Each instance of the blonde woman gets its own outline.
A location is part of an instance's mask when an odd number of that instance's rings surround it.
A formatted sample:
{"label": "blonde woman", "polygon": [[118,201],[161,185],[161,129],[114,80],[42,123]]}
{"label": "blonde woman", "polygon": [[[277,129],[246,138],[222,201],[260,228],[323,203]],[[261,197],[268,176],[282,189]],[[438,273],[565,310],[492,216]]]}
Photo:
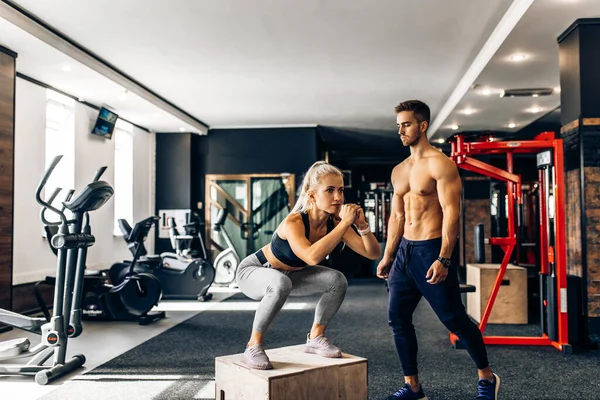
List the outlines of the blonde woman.
{"label": "blonde woman", "polygon": [[371,233],[363,211],[358,205],[344,203],[344,183],[341,171],[328,163],[320,161],[312,165],[305,175],[298,200],[292,211],[282,222],[274,233],[272,241],[240,263],[235,277],[240,289],[247,296],[260,302],[254,318],[251,336],[243,356],[245,364],[254,369],[273,369],[272,365],[263,348],[264,337],[288,297],[323,293],[316,307],[313,325],[307,336],[305,351],[325,357],[339,358],[342,352],[325,337],[325,328],[336,313],[344,299],[348,282],[342,272],[318,265],[340,242],[344,242],[355,252],[373,260],[378,259],[381,251],[375,236]]}

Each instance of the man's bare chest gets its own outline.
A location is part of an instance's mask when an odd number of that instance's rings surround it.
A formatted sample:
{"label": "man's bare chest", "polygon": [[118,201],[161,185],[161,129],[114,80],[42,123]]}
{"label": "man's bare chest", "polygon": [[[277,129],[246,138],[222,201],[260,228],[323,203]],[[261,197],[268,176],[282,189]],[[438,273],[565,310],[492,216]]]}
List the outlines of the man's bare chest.
{"label": "man's bare chest", "polygon": [[429,169],[424,165],[418,163],[415,165],[407,167],[403,175],[402,183],[399,188],[400,194],[404,195],[419,196],[430,196],[436,193],[436,182],[431,175]]}

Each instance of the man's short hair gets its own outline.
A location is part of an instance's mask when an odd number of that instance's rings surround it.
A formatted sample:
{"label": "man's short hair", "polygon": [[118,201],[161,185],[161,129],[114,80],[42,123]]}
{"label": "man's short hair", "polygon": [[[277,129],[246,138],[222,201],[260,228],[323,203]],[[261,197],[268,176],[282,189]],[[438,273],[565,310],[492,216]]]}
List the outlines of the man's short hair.
{"label": "man's short hair", "polygon": [[425,103],[419,100],[410,100],[399,103],[395,108],[397,114],[404,111],[412,111],[415,117],[419,123],[426,121],[429,126],[430,120],[430,110],[429,106]]}

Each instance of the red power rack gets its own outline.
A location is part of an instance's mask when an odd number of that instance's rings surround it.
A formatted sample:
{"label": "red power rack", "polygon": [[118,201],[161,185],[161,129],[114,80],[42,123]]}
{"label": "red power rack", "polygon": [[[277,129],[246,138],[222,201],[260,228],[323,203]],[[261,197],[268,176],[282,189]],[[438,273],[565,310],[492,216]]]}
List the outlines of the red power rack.
{"label": "red power rack", "polygon": [[[466,142],[464,135],[456,135],[451,140],[452,150],[451,157],[460,168],[484,175],[506,182],[508,199],[508,237],[489,238],[489,244],[500,246],[505,253],[496,279],[479,325],[479,328],[483,334],[516,243],[515,224],[515,203],[522,204],[521,189],[521,176],[513,173],[513,155],[517,153],[536,153],[546,150],[553,150],[554,180],[549,184],[553,185],[555,217],[555,247],[548,245],[546,212],[548,206],[543,184],[540,184],[540,262],[542,274],[548,274],[548,263],[554,263],[557,287],[557,340],[552,340],[545,334],[539,337],[503,336],[483,336],[485,344],[496,345],[549,345],[566,352],[570,349],[568,342],[567,278],[566,263],[566,236],[563,140],[555,138],[554,132],[543,132],[532,140],[514,141],[494,141],[490,139],[480,142]],[[506,154],[506,171],[473,158],[472,156],[485,154]],[[459,337],[450,333],[450,340],[455,345]],[[544,179],[540,169],[540,181]]]}

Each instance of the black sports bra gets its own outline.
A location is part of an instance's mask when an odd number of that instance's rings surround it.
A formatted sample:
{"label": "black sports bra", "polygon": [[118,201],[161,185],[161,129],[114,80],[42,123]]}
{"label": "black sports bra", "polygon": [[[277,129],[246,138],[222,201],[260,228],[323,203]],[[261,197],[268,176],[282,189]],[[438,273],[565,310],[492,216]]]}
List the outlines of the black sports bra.
{"label": "black sports bra", "polygon": [[[288,241],[280,238],[276,232],[275,232],[272,239],[271,246],[272,253],[278,260],[287,265],[293,267],[303,267],[307,265],[305,261],[296,256],[290,246]],[[300,213],[305,227],[305,235],[307,239],[309,239],[310,231],[309,218],[307,213]],[[327,233],[331,232],[334,228],[334,222],[331,216],[327,221]]]}

